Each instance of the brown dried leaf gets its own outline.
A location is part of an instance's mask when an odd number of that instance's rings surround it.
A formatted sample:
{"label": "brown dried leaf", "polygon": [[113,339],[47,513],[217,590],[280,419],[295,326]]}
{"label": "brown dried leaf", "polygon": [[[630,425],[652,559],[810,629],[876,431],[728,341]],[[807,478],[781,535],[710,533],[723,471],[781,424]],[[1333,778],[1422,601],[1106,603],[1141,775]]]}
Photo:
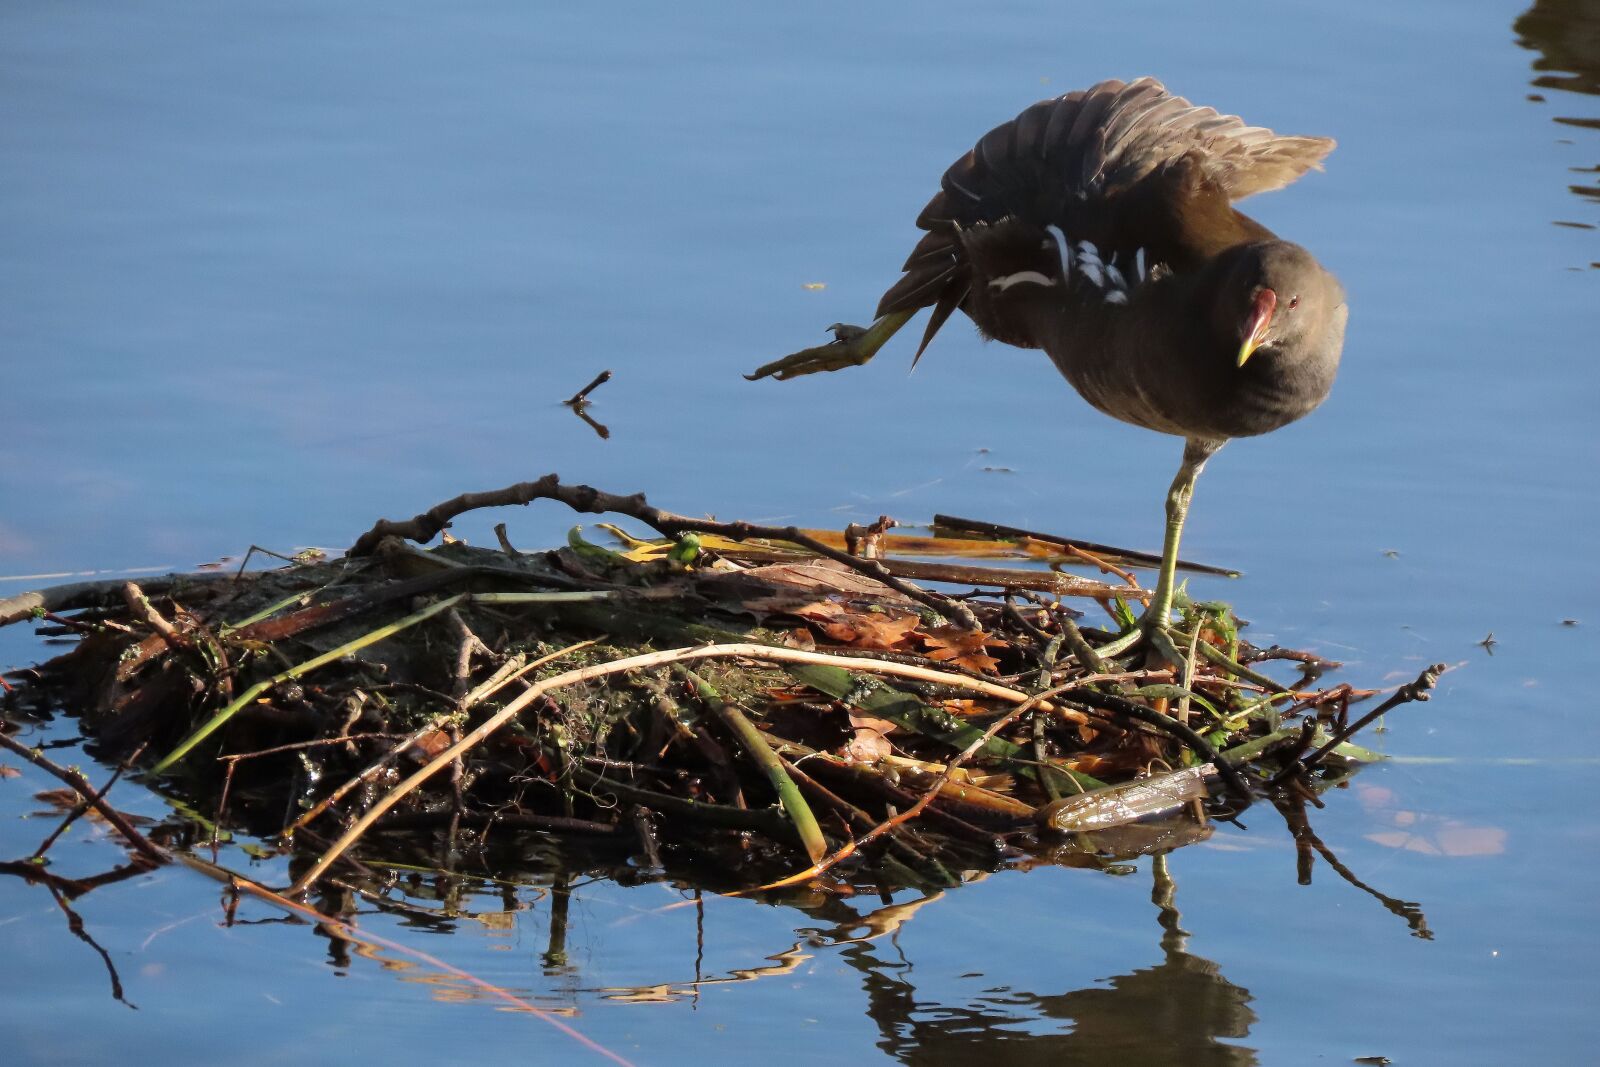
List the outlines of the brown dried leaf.
{"label": "brown dried leaf", "polygon": [[804,651],[815,651],[816,643],[810,631],[803,627],[797,627],[787,631],[783,638],[783,644],[788,647]]}
{"label": "brown dried leaf", "polygon": [[869,730],[885,736],[897,731],[897,724],[892,721],[856,711],[852,711],[849,715],[849,720],[852,727],[857,730]]}
{"label": "brown dried leaf", "polygon": [[17,777],[21,775],[21,770],[4,764],[0,764],[0,779],[11,778]]}
{"label": "brown dried leaf", "polygon": [[828,599],[822,599],[789,607],[785,609],[789,614],[812,621],[831,621],[844,617],[848,612],[843,605]]}
{"label": "brown dried leaf", "polygon": [[994,673],[999,664],[998,660],[986,654],[985,648],[1007,648],[1006,642],[981,630],[970,631],[951,626],[945,626],[928,631],[921,636],[928,649],[926,654],[931,659],[942,662],[950,662],[969,670],[981,673]]}
{"label": "brown dried leaf", "polygon": [[892,747],[886,739],[872,731],[860,731],[845,745],[845,755],[851,760],[858,763],[874,764],[880,762],[892,752]]}
{"label": "brown dried leaf", "polygon": [[915,613],[890,611],[878,612],[861,611],[830,600],[822,600],[791,609],[789,613],[810,621],[823,635],[840,644],[866,649],[887,650],[902,647],[921,622]]}
{"label": "brown dried leaf", "polygon": [[893,749],[886,736],[895,731],[896,725],[891,721],[853,712],[848,716],[855,735],[846,747],[846,753],[853,761],[876,764],[891,754]]}
{"label": "brown dried leaf", "polygon": [[853,615],[848,622],[857,630],[857,637],[853,644],[862,648],[887,650],[903,645],[920,624],[920,618],[914,614],[872,614]]}
{"label": "brown dried leaf", "polygon": [[453,741],[449,733],[439,729],[434,729],[423,735],[412,745],[409,751],[416,758],[420,760],[430,760],[449,748]]}

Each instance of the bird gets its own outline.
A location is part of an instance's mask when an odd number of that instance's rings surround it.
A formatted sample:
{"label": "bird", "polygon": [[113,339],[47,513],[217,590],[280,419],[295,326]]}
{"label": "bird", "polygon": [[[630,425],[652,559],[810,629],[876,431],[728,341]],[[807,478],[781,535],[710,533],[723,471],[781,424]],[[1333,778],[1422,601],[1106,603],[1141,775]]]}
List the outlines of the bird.
{"label": "bird", "polygon": [[1330,138],[1281,135],[1174,95],[1153,77],[1108,81],[1034,104],[989,132],[949,167],[915,224],[924,232],[866,328],[835,323],[833,341],[770,362],[746,377],[783,379],[864,364],[923,307],[933,309],[912,366],[955,311],[962,310],[986,339],[1043,351],[1086,402],[1115,419],[1184,440],[1182,460],[1166,496],[1163,547],[1156,587],[1137,625],[1101,650],[1111,655],[1170,631],[1178,548],[1197,477],[1208,460],[1230,439],[1268,433],[1304,417],[1327,399],[1339,366],[1348,312],[1344,289],[1308,250],[1277,235],[1232,205],[1246,196],[1284,187],[1321,164],[1336,143]]}

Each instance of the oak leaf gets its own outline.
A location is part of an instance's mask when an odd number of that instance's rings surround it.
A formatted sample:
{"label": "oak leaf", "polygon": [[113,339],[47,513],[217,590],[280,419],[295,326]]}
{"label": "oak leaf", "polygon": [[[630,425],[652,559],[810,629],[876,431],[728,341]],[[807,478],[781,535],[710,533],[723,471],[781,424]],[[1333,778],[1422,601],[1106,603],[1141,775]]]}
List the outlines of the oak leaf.
{"label": "oak leaf", "polygon": [[929,630],[920,636],[926,645],[928,658],[941,662],[949,662],[978,673],[994,673],[1000,662],[985,652],[986,648],[1007,648],[1006,642],[981,630],[964,630],[950,625]]}
{"label": "oak leaf", "polygon": [[861,611],[831,600],[821,600],[792,609],[789,613],[807,620],[822,634],[837,643],[865,649],[888,650],[902,647],[921,622],[915,613],[891,611]]}
{"label": "oak leaf", "polygon": [[846,745],[846,754],[854,761],[864,763],[878,763],[892,753],[892,746],[886,736],[895,730],[895,724],[891,721],[864,714],[852,712],[849,717],[854,736]]}

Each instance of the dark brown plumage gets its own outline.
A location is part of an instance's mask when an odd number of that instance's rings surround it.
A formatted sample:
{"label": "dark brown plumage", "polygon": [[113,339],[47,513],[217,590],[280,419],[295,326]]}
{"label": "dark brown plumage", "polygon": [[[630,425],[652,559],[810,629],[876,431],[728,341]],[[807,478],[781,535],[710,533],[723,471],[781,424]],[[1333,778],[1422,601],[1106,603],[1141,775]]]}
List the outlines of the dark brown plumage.
{"label": "dark brown plumage", "polygon": [[1131,82],[1110,81],[1034,105],[987,134],[949,169],[916,223],[926,232],[905,263],[903,277],[882,296],[873,327],[839,327],[835,342],[770,363],[753,375],[785,377],[863,363],[917,311],[933,308],[916,358],[955,311],[962,310],[988,338],[1044,351],[1088,403],[1119,420],[1186,438],[1185,461],[1169,495],[1167,537],[1160,580],[1146,626],[1167,626],[1176,548],[1194,478],[1207,458],[1229,438],[1266,433],[1305,415],[1326,399],[1338,366],[1346,317],[1343,289],[1303,247],[1281,240],[1231,205],[1246,195],[1282,187],[1318,165],[1334,145],[1326,138],[1282,136],[1170,94],[1152,78]]}

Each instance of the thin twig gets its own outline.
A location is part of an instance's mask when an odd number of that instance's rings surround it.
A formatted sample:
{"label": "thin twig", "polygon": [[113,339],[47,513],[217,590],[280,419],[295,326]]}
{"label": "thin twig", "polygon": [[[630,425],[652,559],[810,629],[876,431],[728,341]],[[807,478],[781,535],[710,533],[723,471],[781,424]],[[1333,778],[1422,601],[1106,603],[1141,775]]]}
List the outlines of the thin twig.
{"label": "thin twig", "polygon": [[173,648],[188,647],[190,643],[187,637],[177,631],[173,624],[160,614],[137,584],[132,581],[126,581],[123,586],[123,596],[131,613],[144,621],[166,641]]}
{"label": "thin twig", "polygon": [[142,834],[119,812],[103,801],[92,785],[77,771],[61,767],[36,750],[26,747],[0,730],[0,746],[21,757],[67,784],[111,824],[138,853],[158,864],[164,864],[170,858],[167,852],[152,843]]}
{"label": "thin twig", "polygon": [[54,874],[42,865],[29,861],[0,861],[0,875],[16,876],[33,883],[42,884],[60,891],[70,899],[83,895],[88,890],[81,881]]}
{"label": "thin twig", "polygon": [[220,755],[216,758],[221,762],[235,763],[250,759],[332,745],[351,743],[361,740],[386,739],[393,739],[400,736],[394,733],[376,732],[347,734],[331,737],[286,744],[245,753]]}
{"label": "thin twig", "polygon": [[498,658],[496,653],[470,628],[457,610],[452,609],[446,613],[446,620],[460,639],[455,670],[453,694],[458,701],[466,694],[470,685],[472,656],[476,653],[491,661]]}
{"label": "thin twig", "polygon": [[1135,576],[1129,571],[1119,567],[1098,555],[1072,544],[1067,544],[1063,546],[1069,554],[1097,567],[1104,573],[1114,574],[1118,577],[1135,592],[1140,591],[1140,586]]}
{"label": "thin twig", "polygon": [[522,553],[516,549],[509,540],[507,530],[507,524],[499,523],[494,526],[494,532],[503,553],[512,558],[520,558]]}
{"label": "thin twig", "polygon": [[[90,800],[86,798],[79,801],[55,829],[36,849],[31,858],[36,861],[43,857],[53,844],[68,828],[90,809]],[[102,800],[130,765],[135,762],[146,745],[140,744],[136,750],[118,767],[104,785],[94,793],[94,799]]]}
{"label": "thin twig", "polygon": [[405,521],[380,520],[353,544],[348,554],[356,558],[370,554],[384,537],[397,536],[425,544],[445,529],[456,516],[479,508],[528,504],[537,499],[554,499],[581,513],[629,515],[673,539],[687,533],[709,533],[740,541],[756,538],[778,540],[798,544],[815,554],[837,561],[942,614],[950,616],[962,629],[979,630],[978,620],[965,605],[896,577],[878,561],[862,559],[815,539],[797,527],[767,527],[744,522],[726,523],[674,514],[650,505],[642,493],[624,496],[604,492],[585,485],[562,485],[557,475],[551,473],[536,481],[520,483],[493,491],[461,494]]}
{"label": "thin twig", "polygon": [[609,381],[614,373],[608,369],[602,371],[590,382],[571,397],[562,402],[567,406],[576,408],[586,404],[588,395],[601,385]]}
{"label": "thin twig", "polygon": [[1409,702],[1427,702],[1430,698],[1430,692],[1442,674],[1448,669],[1444,663],[1430,665],[1412,682],[1402,686],[1386,701],[1359,719],[1340,730],[1321,747],[1298,761],[1290,764],[1272,778],[1270,785],[1280,785],[1292,778],[1297,778],[1315,768],[1331,752],[1373,721],[1394,708]]}

